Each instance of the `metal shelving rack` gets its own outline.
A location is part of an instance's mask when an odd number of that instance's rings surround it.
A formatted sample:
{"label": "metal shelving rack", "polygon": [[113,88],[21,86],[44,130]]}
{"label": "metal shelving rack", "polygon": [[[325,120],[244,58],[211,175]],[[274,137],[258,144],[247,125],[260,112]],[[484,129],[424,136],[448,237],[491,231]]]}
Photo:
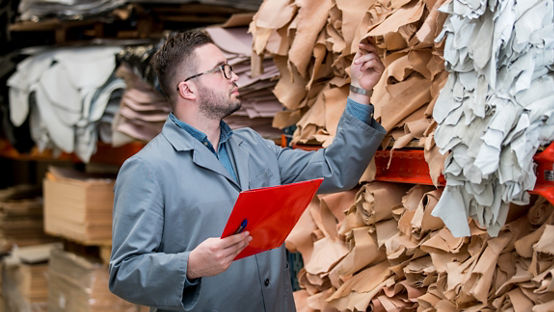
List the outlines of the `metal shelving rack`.
{"label": "metal shelving rack", "polygon": [[[375,153],[376,173],[375,181],[384,181],[388,182],[416,184],[433,185],[429,172],[429,168],[424,156],[424,151],[420,149],[411,149],[407,150],[394,150],[391,158],[391,152],[388,150],[380,150]],[[534,158],[536,166],[536,172],[537,180],[534,188],[530,193],[542,196],[554,205],[554,143],[550,143],[544,150],[536,154]],[[300,145],[296,145],[292,147],[308,150],[315,150],[321,148],[317,146]],[[439,179],[439,185],[444,186],[446,182],[442,175]]]}

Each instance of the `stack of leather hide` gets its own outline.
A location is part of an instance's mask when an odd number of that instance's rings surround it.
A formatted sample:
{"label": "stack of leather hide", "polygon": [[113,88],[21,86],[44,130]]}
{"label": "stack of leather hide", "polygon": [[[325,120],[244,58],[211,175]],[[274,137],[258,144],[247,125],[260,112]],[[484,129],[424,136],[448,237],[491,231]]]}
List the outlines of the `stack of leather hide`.
{"label": "stack of leather hide", "polygon": [[[252,64],[250,60],[259,60],[251,57],[252,36],[248,32],[247,27],[233,25],[233,17],[221,27],[209,27],[205,29],[214,42],[224,53],[229,64],[233,66],[233,70],[239,77],[237,84],[242,105],[240,109],[225,119],[231,128],[249,127],[255,130],[265,138],[272,139],[279,139],[282,131],[272,126],[272,121],[275,115],[282,110],[282,106],[272,93],[274,87],[279,76],[279,72],[271,59],[259,59],[260,63]],[[264,71],[262,75],[259,66],[263,67]],[[252,15],[247,15],[249,21]],[[238,21],[234,23],[243,24]]]}
{"label": "stack of leather hide", "polygon": [[554,207],[540,197],[532,206],[513,206],[506,224],[494,239],[483,229],[470,222],[471,236],[455,238],[440,219],[430,215],[443,192],[430,186],[416,186],[377,182],[364,184],[359,190],[316,197],[285,242],[289,250],[301,252],[305,267],[297,274],[302,290],[294,292],[298,311],[516,311],[551,311],[554,307],[554,289],[551,285],[554,266],[553,258],[554,248],[551,243],[554,238]]}
{"label": "stack of leather hide", "polygon": [[[436,10],[444,1],[418,1],[414,0],[386,1],[344,1],[340,0],[308,1],[279,0],[264,2],[255,16],[250,28],[254,36],[253,49],[257,55],[272,54],[282,76],[273,92],[287,110],[277,115],[273,124],[281,129],[296,123],[297,128],[293,136],[292,143],[329,145],[336,132],[336,126],[345,106],[348,93],[350,64],[361,40],[367,37],[375,43],[386,68],[381,80],[376,86],[371,100],[375,107],[375,118],[389,131],[384,143],[400,149],[415,140],[417,145],[425,148],[433,179],[437,181],[444,159],[437,151],[432,140],[433,122],[431,116],[434,103],[447,76],[444,70],[441,45],[433,42],[441,29],[444,16]],[[369,174],[365,180],[371,180],[373,175]]]}

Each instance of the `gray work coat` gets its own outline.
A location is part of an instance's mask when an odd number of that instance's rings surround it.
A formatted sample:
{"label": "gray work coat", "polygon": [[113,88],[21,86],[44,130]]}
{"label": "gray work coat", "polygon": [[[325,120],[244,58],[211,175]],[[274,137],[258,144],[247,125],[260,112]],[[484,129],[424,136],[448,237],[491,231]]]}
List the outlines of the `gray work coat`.
{"label": "gray work coat", "polygon": [[384,136],[384,129],[373,120],[374,128],[345,112],[341,118],[334,141],[328,148],[310,152],[279,147],[250,129],[234,130],[226,145],[235,161],[239,183],[235,182],[215,155],[187,132],[168,119],[161,132],[138,153],[126,161],[121,168],[116,182],[113,227],[113,245],[110,266],[110,289],[119,296],[134,303],[155,307],[154,311],[295,311],[284,246],[235,261],[226,271],[216,276],[200,278],[192,287],[186,279],[187,261],[190,251],[207,238],[220,236],[240,191],[254,188],[270,186],[324,177],[319,193],[333,192],[350,189],[355,186]]}

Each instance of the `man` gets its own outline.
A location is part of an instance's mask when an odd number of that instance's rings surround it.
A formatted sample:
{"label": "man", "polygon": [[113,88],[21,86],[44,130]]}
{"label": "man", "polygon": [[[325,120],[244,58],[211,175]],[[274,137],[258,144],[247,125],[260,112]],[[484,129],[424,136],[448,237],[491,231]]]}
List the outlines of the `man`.
{"label": "man", "polygon": [[354,187],[385,134],[384,130],[372,117],[373,108],[369,103],[370,92],[382,73],[384,67],[368,42],[361,43],[351,67],[352,86],[346,110],[341,119],[334,141],[328,148],[313,152],[280,148],[250,129],[231,130],[221,119],[240,108],[237,78],[222,53],[204,33],[193,31],[172,35],[157,53],[154,61],[161,87],[174,106],[162,132],[122,165],[116,182],[113,227],[113,246],[110,264],[110,290],[129,301],[154,307],[154,311],[295,311],[284,246],[232,262],[234,257],[246,247],[252,238],[247,232],[219,239],[240,191],[324,177],[319,192],[336,192]]}

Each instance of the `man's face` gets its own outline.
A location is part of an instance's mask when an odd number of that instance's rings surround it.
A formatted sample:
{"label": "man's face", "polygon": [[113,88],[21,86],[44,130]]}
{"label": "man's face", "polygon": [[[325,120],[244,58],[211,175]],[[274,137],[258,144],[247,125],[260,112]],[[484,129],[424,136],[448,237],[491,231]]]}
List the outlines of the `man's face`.
{"label": "man's face", "polygon": [[[236,83],[238,76],[232,72],[229,80],[220,69],[215,71],[198,77],[195,82],[198,92],[197,98],[200,112],[207,118],[220,120],[238,110],[241,105],[238,89]],[[195,49],[198,73],[210,70],[226,62],[226,59],[221,50],[212,44],[207,44]]]}

